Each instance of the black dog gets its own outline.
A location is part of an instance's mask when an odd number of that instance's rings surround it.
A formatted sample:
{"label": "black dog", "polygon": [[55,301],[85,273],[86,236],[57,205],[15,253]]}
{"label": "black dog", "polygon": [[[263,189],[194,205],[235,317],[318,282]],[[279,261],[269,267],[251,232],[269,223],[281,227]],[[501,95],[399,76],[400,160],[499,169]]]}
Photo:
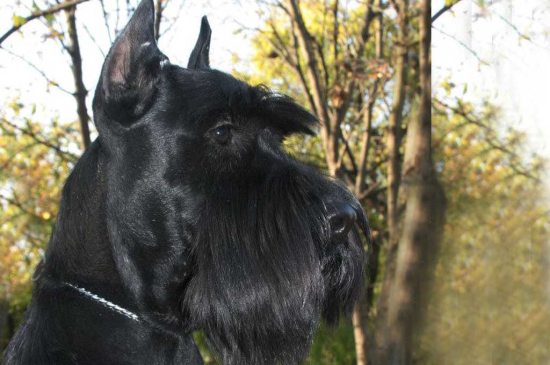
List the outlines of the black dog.
{"label": "black dog", "polygon": [[316,119],[289,98],[260,87],[252,87],[228,75],[209,68],[210,29],[205,18],[187,69],[170,64],[155,44],[153,0],[143,1],[108,53],[92,104],[99,137],[81,158],[66,183],[57,222],[43,262],[36,271],[33,298],[25,320],[8,347],[5,358],[6,364],[203,364],[190,333],[201,329],[224,364],[296,364],[306,356],[315,330],[321,318],[336,321],[340,312],[350,309],[362,285],[364,256],[358,230],[367,233],[367,223],[359,203],[344,187],[288,156],[281,148],[282,139],[293,133],[310,133]]}

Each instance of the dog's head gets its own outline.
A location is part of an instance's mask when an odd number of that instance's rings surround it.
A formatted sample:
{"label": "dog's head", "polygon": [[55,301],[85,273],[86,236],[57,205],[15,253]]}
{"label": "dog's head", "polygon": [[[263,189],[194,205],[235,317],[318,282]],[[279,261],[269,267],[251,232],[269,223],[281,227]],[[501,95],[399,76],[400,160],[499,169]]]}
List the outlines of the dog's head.
{"label": "dog's head", "polygon": [[150,324],[169,331],[203,330],[227,364],[295,363],[305,356],[317,324],[322,317],[335,322],[339,313],[350,309],[362,285],[364,258],[359,231],[368,232],[365,216],[359,203],[345,187],[286,155],[281,144],[285,137],[294,133],[312,133],[316,119],[291,99],[260,86],[254,87],[209,67],[210,26],[204,17],[199,37],[186,68],[171,64],[158,48],[154,36],[154,12],[152,0],[144,0],[113,45],[105,61],[93,103],[100,144],[106,155],[108,227],[116,264],[126,288]]}

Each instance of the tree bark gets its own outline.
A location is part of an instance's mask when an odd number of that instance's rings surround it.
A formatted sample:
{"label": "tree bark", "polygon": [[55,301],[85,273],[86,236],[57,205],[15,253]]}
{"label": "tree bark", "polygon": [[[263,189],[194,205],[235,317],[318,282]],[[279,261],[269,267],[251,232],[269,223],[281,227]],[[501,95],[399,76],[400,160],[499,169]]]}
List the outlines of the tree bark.
{"label": "tree bark", "polygon": [[[373,241],[370,247],[373,251],[368,253],[369,258],[367,272],[368,282],[364,297],[354,306],[352,319],[354,330],[354,335],[356,354],[356,365],[366,365],[372,362],[372,355],[369,350],[373,339],[368,330],[369,313],[374,299],[374,287],[378,274],[379,246],[373,236]],[[369,98],[363,116],[363,121],[365,129],[361,139],[361,149],[357,175],[355,181],[355,195],[360,197],[366,187],[366,178],[368,157],[371,145],[372,133],[372,122],[378,87],[379,80],[376,80],[369,94]],[[374,5],[378,12],[376,15],[376,58],[380,60],[383,56],[383,46],[382,42],[383,26],[383,20],[381,12],[381,0],[375,0]],[[373,11],[373,9],[367,9],[366,25],[368,28]],[[367,6],[370,6],[374,3],[370,1]],[[364,40],[366,41],[368,36],[367,32]]]}
{"label": "tree bark", "polygon": [[0,354],[7,345],[9,339],[8,326],[9,306],[7,300],[3,299],[0,299]]}
{"label": "tree bark", "polygon": [[384,330],[384,342],[378,364],[403,365],[411,363],[413,339],[414,332],[421,320],[434,265],[443,231],[445,208],[445,199],[443,190],[437,179],[432,159],[431,138],[431,62],[430,45],[431,9],[429,0],[421,0],[420,29],[420,99],[418,117],[409,122],[404,160],[403,189],[406,195],[406,202],[402,233],[398,245],[394,277],[389,294],[387,320]]}
{"label": "tree bark", "polygon": [[59,3],[45,10],[39,10],[34,12],[29,16],[25,18],[21,23],[13,25],[9,30],[0,37],[0,45],[9,37],[14,33],[21,29],[25,25],[31,21],[35,19],[49,15],[54,14],[62,10],[67,8],[76,6],[78,4],[85,2],[90,0],[76,0],[72,1],[68,1],[61,3]]}
{"label": "tree bark", "polygon": [[154,27],[155,35],[155,39],[157,42],[160,36],[160,26],[162,19],[162,15],[164,8],[164,0],[157,0],[155,4],[155,20]]}
{"label": "tree bark", "polygon": [[86,97],[88,92],[83,82],[82,59],[80,49],[76,23],[76,6],[72,6],[66,10],[67,28],[69,42],[67,46],[67,50],[71,58],[71,67],[75,84],[75,90],[74,95],[77,105],[77,113],[80,125],[82,140],[82,147],[84,151],[90,144],[90,136],[89,123],[90,119],[86,104]]}
{"label": "tree bark", "polygon": [[406,96],[405,94],[407,82],[407,50],[408,22],[407,18],[408,4],[408,0],[399,0],[399,35],[396,46],[394,99],[388,123],[387,149],[389,158],[387,174],[387,219],[390,247],[389,251],[394,250],[397,243],[399,235],[398,226],[399,216],[397,208],[397,203],[401,172],[401,162],[400,149],[402,138],[402,128],[403,110]]}
{"label": "tree bark", "polygon": [[334,137],[335,131],[331,129],[331,118],[327,103],[325,92],[322,87],[319,72],[318,63],[315,52],[312,37],[307,28],[301,12],[298,0],[289,0],[290,6],[290,14],[296,26],[296,33],[303,55],[306,66],[306,73],[310,85],[310,89],[321,126],[321,137],[323,141],[326,154],[327,165],[331,176],[336,176],[337,172],[337,162],[339,158],[338,139]]}
{"label": "tree bark", "polygon": [[366,293],[358,301],[353,308],[352,318],[356,356],[356,365],[368,365],[368,334],[367,330],[368,320],[368,313]]}
{"label": "tree bark", "polygon": [[396,10],[398,14],[398,34],[395,48],[395,71],[392,109],[389,117],[386,144],[388,156],[386,206],[386,216],[388,235],[384,276],[382,283],[382,287],[377,306],[376,331],[375,342],[377,348],[372,351],[379,353],[386,346],[385,333],[384,329],[387,324],[387,318],[390,292],[394,281],[397,251],[399,240],[399,214],[397,205],[401,174],[401,163],[400,148],[402,140],[402,128],[403,110],[406,96],[407,74],[407,68],[408,8],[408,0],[397,0],[396,5]]}

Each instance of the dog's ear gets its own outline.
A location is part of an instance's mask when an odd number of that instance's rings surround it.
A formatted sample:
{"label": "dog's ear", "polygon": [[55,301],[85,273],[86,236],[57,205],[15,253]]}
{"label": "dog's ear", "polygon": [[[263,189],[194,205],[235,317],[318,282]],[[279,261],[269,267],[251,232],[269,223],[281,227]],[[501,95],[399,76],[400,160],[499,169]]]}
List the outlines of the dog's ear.
{"label": "dog's ear", "polygon": [[199,36],[192,52],[189,59],[187,68],[192,69],[206,69],[210,68],[209,63],[209,54],[211,35],[212,32],[210,27],[206,16],[202,16],[201,25]]}
{"label": "dog's ear", "polygon": [[108,119],[114,119],[123,123],[129,123],[143,114],[150,105],[155,93],[155,88],[162,66],[168,62],[167,57],[158,50],[154,33],[154,7],[153,0],[142,0],[126,26],[121,32],[112,46],[105,60],[97,87],[94,102],[94,110],[101,105],[101,110],[107,113]]}

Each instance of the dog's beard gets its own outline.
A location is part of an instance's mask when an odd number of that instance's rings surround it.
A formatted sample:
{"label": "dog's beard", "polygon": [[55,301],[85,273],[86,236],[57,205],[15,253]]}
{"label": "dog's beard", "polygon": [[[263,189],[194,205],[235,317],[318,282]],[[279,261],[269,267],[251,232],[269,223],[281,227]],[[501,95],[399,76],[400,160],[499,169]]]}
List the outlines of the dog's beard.
{"label": "dog's beard", "polygon": [[346,247],[349,243],[340,243],[330,248],[330,228],[322,202],[316,201],[311,192],[317,188],[308,179],[295,176],[289,179],[275,178],[268,184],[219,189],[203,210],[193,250],[195,265],[193,276],[185,292],[183,308],[190,321],[205,331],[211,345],[226,364],[296,364],[306,356],[315,330],[321,316],[334,320],[342,308],[347,309],[355,298],[362,281],[362,251],[359,245],[351,251]]}

